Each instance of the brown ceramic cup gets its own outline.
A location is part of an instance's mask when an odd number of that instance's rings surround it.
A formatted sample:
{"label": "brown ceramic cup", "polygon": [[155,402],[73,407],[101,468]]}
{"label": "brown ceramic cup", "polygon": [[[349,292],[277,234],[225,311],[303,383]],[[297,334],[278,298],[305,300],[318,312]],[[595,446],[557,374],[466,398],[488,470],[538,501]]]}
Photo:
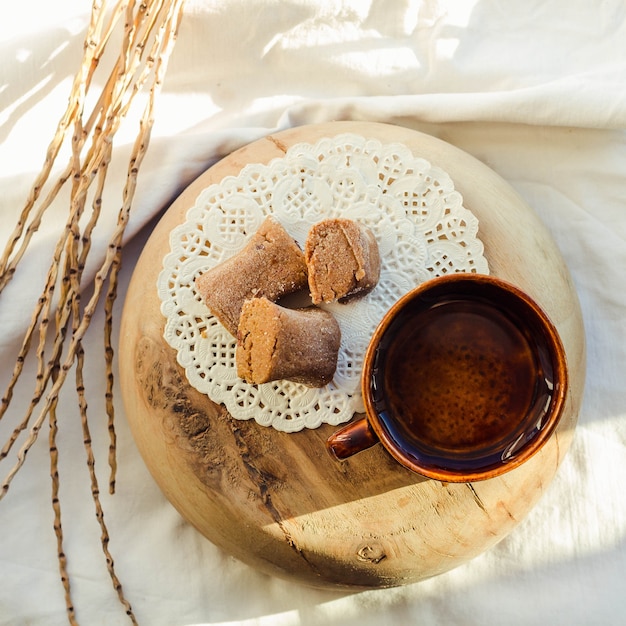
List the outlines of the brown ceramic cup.
{"label": "brown ceramic cup", "polygon": [[390,308],[375,331],[365,354],[361,382],[366,414],[330,436],[327,449],[338,459],[345,459],[380,442],[395,460],[407,468],[424,476],[446,482],[468,482],[494,477],[518,466],[538,451],[551,436],[563,412],[568,384],[568,376],[565,353],[556,328],[543,311],[529,296],[513,285],[491,276],[466,273],[458,273],[427,281],[405,295]]}

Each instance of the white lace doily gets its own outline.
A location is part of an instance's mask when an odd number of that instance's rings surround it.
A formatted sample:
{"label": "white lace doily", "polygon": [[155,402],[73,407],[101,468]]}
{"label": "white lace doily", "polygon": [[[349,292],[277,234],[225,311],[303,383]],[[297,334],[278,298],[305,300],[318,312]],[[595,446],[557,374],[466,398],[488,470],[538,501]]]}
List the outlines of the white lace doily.
{"label": "white lace doily", "polygon": [[[165,340],[174,349],[191,385],[218,403],[223,403],[235,419],[254,419],[260,424],[291,432],[317,427],[322,423],[341,424],[363,409],[360,387],[361,360],[373,331],[387,309],[403,294],[430,277],[453,272],[489,273],[481,241],[477,238],[478,222],[474,215],[462,206],[462,199],[446,172],[417,157],[402,143],[385,144],[353,134],[344,134],[312,144],[300,143],[267,165],[249,164],[236,176],[229,176],[202,191],[182,224],[170,233],[170,251],[166,256],[157,282],[162,314],[166,317]],[[336,316],[342,335],[337,371],[331,384],[317,390],[284,380],[256,386],[247,384],[237,377],[235,361],[235,340],[210,313],[193,287],[196,276],[238,252],[268,214],[273,214],[302,248],[310,226],[323,219],[340,216],[366,223],[376,235],[382,260],[380,281],[372,292],[347,304],[322,305]]]}

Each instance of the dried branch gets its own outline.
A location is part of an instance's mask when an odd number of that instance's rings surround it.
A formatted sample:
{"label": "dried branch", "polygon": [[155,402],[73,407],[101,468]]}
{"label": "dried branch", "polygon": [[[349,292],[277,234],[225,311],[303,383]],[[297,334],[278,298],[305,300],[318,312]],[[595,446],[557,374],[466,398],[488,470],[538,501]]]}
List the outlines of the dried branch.
{"label": "dried branch", "polygon": [[[113,585],[131,621],[136,623],[130,604],[125,599],[109,548],[109,536],[101,503],[87,411],[87,397],[83,379],[85,356],[82,343],[104,294],[104,346],[106,379],[105,408],[109,438],[110,493],[114,492],[117,468],[113,392],[114,378],[112,334],[113,312],[122,257],[122,245],[136,190],[138,173],[148,147],[154,118],[154,108],[182,16],[184,0],[119,0],[107,20],[104,2],[94,0],[84,44],[83,60],[74,80],[66,109],[49,144],[42,170],[35,180],[13,231],[0,258],[0,293],[13,277],[44,217],[67,183],[71,184],[67,219],[55,245],[42,292],[35,305],[7,387],[0,403],[0,419],[6,416],[27,358],[35,344],[36,372],[32,396],[26,409],[0,450],[0,462],[10,454],[15,444],[25,435],[12,466],[0,486],[0,500],[5,497],[15,476],[22,467],[44,424],[48,419],[52,504],[59,565],[69,623],[76,623],[63,540],[60,489],[57,410],[60,392],[71,370],[75,369],[77,395],[92,496],[101,533],[101,543]],[[147,97],[130,157],[115,225],[102,261],[95,275],[89,299],[83,304],[84,271],[91,251],[95,229],[104,210],[103,197],[109,164],[113,158],[113,140],[137,97],[143,90],[147,90]],[[91,112],[84,111],[88,93],[107,45],[122,22],[123,32],[120,48]],[[54,182],[49,181],[56,160],[71,130],[71,159]]]}

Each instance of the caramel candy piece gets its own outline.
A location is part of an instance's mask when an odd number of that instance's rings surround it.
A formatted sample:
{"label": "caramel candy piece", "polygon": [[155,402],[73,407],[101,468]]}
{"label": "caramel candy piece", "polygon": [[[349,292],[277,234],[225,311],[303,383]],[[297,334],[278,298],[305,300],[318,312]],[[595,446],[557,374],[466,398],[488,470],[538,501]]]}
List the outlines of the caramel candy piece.
{"label": "caramel candy piece", "polygon": [[273,301],[283,296],[303,289],[307,284],[307,269],[303,253],[296,242],[274,218],[268,216],[240,252],[199,276],[194,283],[203,300],[212,313],[232,335],[236,337],[241,309],[245,300],[255,297],[265,297]]}
{"label": "caramel candy piece", "polygon": [[380,271],[380,260],[377,242],[371,230],[364,225],[350,219],[328,219],[315,224],[309,232],[305,245],[305,257],[308,268],[308,282],[311,295],[314,304],[333,302],[337,300],[344,302],[357,295],[362,296],[372,290],[378,282]]}
{"label": "caramel candy piece", "polygon": [[332,314],[317,307],[310,307],[299,309],[289,309],[272,302],[266,298],[254,298],[245,302],[242,308],[237,338],[236,361],[238,376],[249,383],[261,384],[275,380],[286,379],[312,387],[322,387],[331,381],[336,369],[341,336],[339,325]]}

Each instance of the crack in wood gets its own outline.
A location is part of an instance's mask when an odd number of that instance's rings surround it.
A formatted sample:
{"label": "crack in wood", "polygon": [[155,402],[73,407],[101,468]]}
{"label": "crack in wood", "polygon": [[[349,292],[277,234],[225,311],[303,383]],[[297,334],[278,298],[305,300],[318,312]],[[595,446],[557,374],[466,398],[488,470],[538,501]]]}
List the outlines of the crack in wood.
{"label": "crack in wood", "polygon": [[270,141],[280,150],[284,153],[288,152],[287,151],[287,146],[282,142],[275,137],[271,135],[268,135],[267,138]]}
{"label": "crack in wood", "polygon": [[253,484],[257,487],[261,502],[270,515],[273,520],[281,531],[288,545],[308,566],[315,574],[320,575],[318,568],[309,560],[304,552],[298,545],[292,534],[289,531],[284,522],[284,518],[274,504],[270,491],[269,483],[276,482],[276,477],[266,472],[259,468],[251,461],[249,449],[242,435],[241,429],[234,424],[231,424],[231,431],[245,469],[248,476]]}
{"label": "crack in wood", "polygon": [[480,497],[471,483],[466,483],[466,484],[472,495],[475,502],[478,506],[485,514],[489,516],[488,510]]}

